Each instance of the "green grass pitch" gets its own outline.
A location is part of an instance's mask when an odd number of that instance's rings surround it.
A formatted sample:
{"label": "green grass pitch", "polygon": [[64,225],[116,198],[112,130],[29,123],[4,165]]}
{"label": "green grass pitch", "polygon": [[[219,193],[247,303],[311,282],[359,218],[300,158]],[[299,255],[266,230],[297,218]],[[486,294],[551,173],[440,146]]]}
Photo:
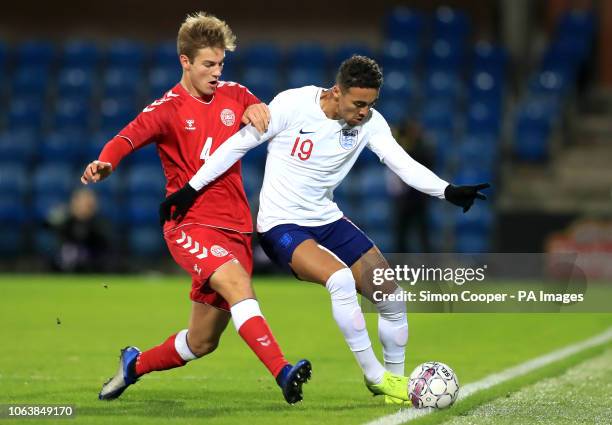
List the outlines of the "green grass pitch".
{"label": "green grass pitch", "polygon": [[[173,424],[301,424],[325,422],[329,424],[359,424],[397,411],[368,394],[356,364],[331,316],[328,295],[324,288],[290,279],[255,278],[255,288],[265,314],[289,361],[305,357],[313,362],[313,380],[304,387],[305,401],[295,406],[286,405],[273,379],[237,335],[230,322],[217,351],[182,368],[147,375],[115,402],[98,402],[97,395],[102,383],[115,372],[120,348],[130,344],[146,349],[163,341],[168,335],[186,327],[190,305],[188,297],[189,278],[179,276],[138,277],[134,276],[34,276],[0,275],[0,328],[2,332],[0,356],[0,404],[69,404],[75,406],[76,418],[70,423]],[[428,360],[443,361],[455,369],[461,383],[473,382],[485,376],[601,332],[612,325],[612,315],[597,314],[411,314],[409,318],[410,337],[407,353],[407,373],[419,363]],[[475,396],[447,410],[424,418],[420,423],[439,423],[467,413],[471,409],[546,378],[563,374],[569,367],[604,351],[603,347],[585,352],[536,373]],[[367,314],[370,333],[379,354],[375,315]],[[47,419],[40,423],[54,423]]]}

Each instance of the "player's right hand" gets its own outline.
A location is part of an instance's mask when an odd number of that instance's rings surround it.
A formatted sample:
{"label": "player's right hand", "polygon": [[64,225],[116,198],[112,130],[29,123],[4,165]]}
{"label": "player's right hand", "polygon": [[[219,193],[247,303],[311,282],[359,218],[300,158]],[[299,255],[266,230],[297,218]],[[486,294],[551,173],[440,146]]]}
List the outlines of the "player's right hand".
{"label": "player's right hand", "polygon": [[83,173],[81,177],[81,182],[86,185],[90,183],[96,183],[106,178],[112,173],[113,169],[112,164],[108,162],[104,162],[96,160],[88,164]]}

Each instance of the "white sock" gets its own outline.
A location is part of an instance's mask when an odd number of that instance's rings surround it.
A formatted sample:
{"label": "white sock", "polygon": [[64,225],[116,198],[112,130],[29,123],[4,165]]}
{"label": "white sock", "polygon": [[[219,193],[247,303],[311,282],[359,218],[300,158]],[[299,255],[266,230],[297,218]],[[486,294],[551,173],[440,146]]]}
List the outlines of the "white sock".
{"label": "white sock", "polygon": [[[385,364],[385,368],[390,372],[399,375],[404,375],[405,351],[408,338],[408,326],[405,303],[400,301],[383,301],[376,304],[379,314],[378,328],[379,338],[383,347],[383,356]],[[400,293],[402,289],[398,287],[394,294]]]}
{"label": "white sock", "polygon": [[182,359],[187,362],[196,359],[197,357],[191,350],[188,345],[187,340],[188,329],[183,329],[176,334],[174,344],[175,344],[175,348],[177,352]]}
{"label": "white sock", "polygon": [[238,331],[245,322],[251,318],[257,316],[261,316],[263,317],[257,300],[249,298],[238,302],[229,308],[232,316],[232,320],[237,331]]}
{"label": "white sock", "polygon": [[376,358],[373,352],[364,317],[358,302],[354,278],[349,268],[344,268],[337,271],[327,280],[326,287],[331,294],[332,312],[333,316],[341,331],[349,347],[354,354],[368,382],[373,383],[379,383],[384,373],[384,368]]}

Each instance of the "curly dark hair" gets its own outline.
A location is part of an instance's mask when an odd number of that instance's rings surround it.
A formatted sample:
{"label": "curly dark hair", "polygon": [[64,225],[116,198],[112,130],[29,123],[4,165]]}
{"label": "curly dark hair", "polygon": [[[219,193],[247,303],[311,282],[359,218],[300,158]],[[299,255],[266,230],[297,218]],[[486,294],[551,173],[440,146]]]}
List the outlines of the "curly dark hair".
{"label": "curly dark hair", "polygon": [[379,89],[383,83],[383,76],[381,67],[372,59],[366,56],[354,55],[342,62],[338,71],[336,78],[336,82],[343,91],[352,87]]}

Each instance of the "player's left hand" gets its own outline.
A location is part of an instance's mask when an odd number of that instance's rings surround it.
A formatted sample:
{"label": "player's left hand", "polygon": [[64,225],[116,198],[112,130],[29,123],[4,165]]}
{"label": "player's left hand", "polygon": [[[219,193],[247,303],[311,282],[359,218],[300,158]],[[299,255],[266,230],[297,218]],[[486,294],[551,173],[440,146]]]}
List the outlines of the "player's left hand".
{"label": "player's left hand", "polygon": [[445,199],[455,205],[462,207],[465,214],[470,209],[473,204],[475,199],[486,200],[487,196],[478,191],[491,187],[489,183],[482,183],[475,185],[467,185],[457,186],[450,184],[447,186],[444,193]]}
{"label": "player's left hand", "polygon": [[[175,220],[184,216],[196,200],[198,193],[196,190],[187,183],[179,190],[168,196],[160,205],[159,211],[160,225],[163,226],[166,221]],[[174,206],[174,212],[172,209]]]}
{"label": "player's left hand", "polygon": [[246,125],[250,124],[258,130],[262,134],[266,132],[271,118],[270,113],[268,106],[264,103],[260,103],[258,104],[254,104],[247,107],[243,114],[241,122]]}

